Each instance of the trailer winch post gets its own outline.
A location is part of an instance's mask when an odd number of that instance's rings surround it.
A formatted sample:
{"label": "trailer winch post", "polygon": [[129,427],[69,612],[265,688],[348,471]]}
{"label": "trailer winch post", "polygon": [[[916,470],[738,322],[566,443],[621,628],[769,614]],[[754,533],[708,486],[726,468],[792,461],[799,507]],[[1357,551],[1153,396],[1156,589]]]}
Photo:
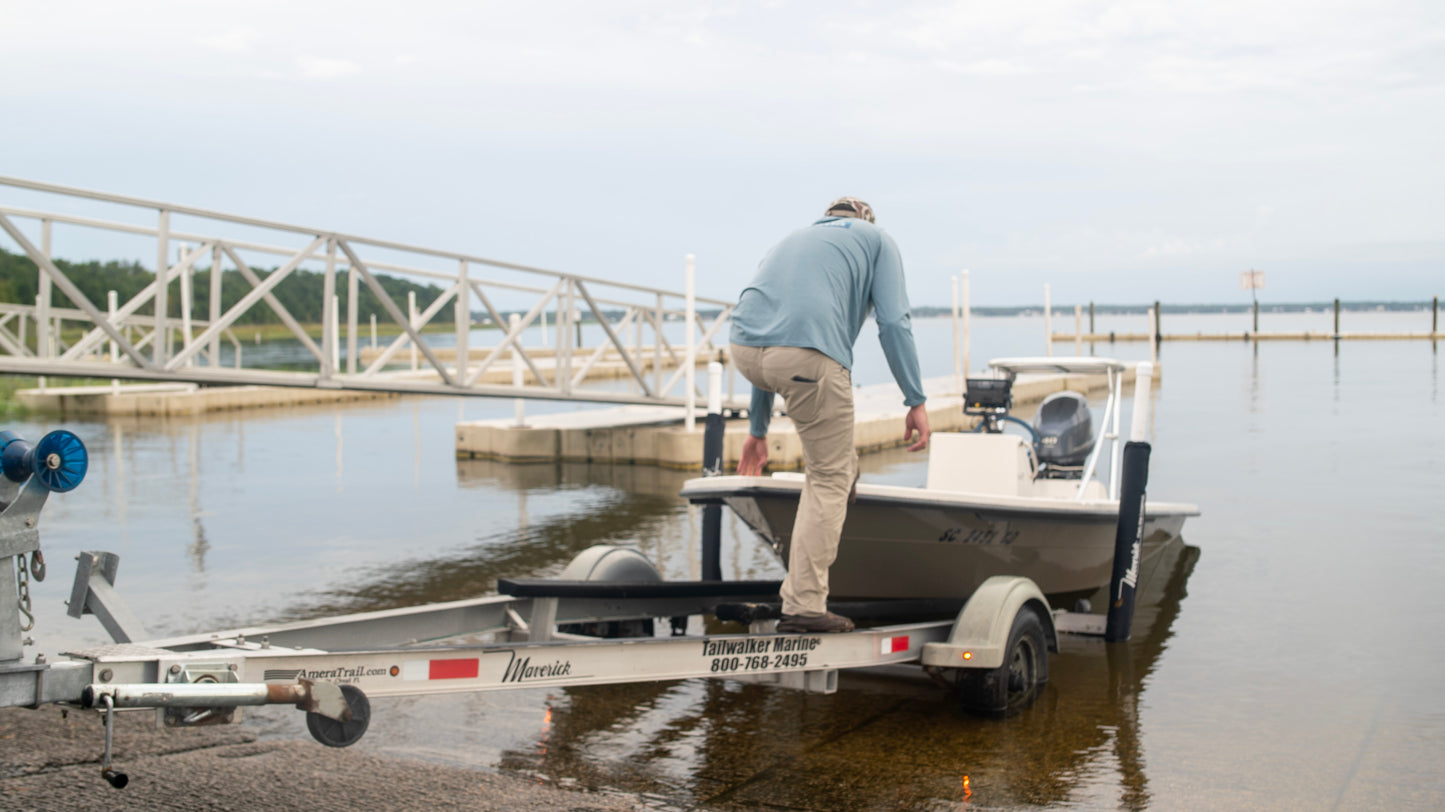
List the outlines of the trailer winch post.
{"label": "trailer winch post", "polygon": [[[706,417],[703,446],[703,466],[704,476],[718,476],[722,474],[723,462],[724,419],[721,411],[721,381],[723,369],[721,362],[713,361],[708,364],[708,411]],[[721,562],[721,523],[722,507],[719,503],[703,505],[702,528],[702,580],[722,581]]]}
{"label": "trailer winch post", "polygon": [[1137,366],[1130,440],[1124,445],[1120,475],[1119,512],[1105,632],[1105,642],[1126,641],[1130,638],[1140,566],[1149,460],[1151,447],[1147,440],[1150,387],[1152,383],[1153,365],[1147,361]]}

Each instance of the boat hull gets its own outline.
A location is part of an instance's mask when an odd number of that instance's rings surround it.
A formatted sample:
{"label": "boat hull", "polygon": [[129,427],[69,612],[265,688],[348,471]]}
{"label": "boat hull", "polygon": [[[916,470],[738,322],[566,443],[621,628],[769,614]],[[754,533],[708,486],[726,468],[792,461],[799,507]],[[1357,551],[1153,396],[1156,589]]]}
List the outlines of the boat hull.
{"label": "boat hull", "polygon": [[[1070,503],[1066,500],[970,499],[963,495],[940,497],[915,489],[860,486],[857,501],[849,506],[836,561],[829,571],[830,597],[837,600],[891,598],[966,598],[986,579],[995,575],[1022,575],[1034,581],[1047,596],[1057,599],[1086,594],[1108,583],[1112,573],[1118,502]],[[734,487],[714,487],[706,494],[708,480],[692,480],[682,493],[695,501],[722,501],[768,544],[786,565],[801,484],[731,476]],[[1185,518],[1198,512],[1190,505],[1147,506],[1142,548],[1144,565],[1167,543],[1180,538]]]}

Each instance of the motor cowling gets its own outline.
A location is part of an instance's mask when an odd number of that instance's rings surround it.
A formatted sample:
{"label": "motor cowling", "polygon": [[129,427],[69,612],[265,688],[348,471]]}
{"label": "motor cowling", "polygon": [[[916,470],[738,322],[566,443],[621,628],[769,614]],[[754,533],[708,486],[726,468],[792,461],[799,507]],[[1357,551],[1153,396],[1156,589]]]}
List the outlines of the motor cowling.
{"label": "motor cowling", "polygon": [[1085,396],[1071,391],[1062,391],[1047,396],[1041,404],[1032,424],[1037,436],[1036,450],[1040,462],[1053,466],[1082,466],[1095,445],[1091,414]]}

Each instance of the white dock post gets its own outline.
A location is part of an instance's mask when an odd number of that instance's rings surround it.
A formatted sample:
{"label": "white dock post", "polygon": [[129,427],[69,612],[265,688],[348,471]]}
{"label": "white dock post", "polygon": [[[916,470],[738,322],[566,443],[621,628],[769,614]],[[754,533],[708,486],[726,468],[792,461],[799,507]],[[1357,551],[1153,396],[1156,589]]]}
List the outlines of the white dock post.
{"label": "white dock post", "polygon": [[[643,336],[644,311],[638,305],[634,326],[634,337],[632,354],[645,376],[647,367],[642,358]],[[641,381],[634,381],[633,391],[641,391]]]}
{"label": "white dock post", "polygon": [[[115,317],[118,306],[118,295],[116,290],[108,290],[107,297],[108,318],[112,324],[115,324]],[[111,364],[118,363],[118,347],[113,339],[109,341],[109,353]],[[111,386],[112,394],[119,394],[119,379],[111,379]]]}
{"label": "white dock post", "polygon": [[[36,355],[41,358],[49,358],[53,356],[52,343],[51,305],[52,301],[52,281],[48,273],[42,268],[38,268],[38,294],[36,300]],[[42,218],[41,251],[45,259],[52,259],[52,239],[51,220]],[[41,392],[46,392],[47,382],[46,376],[40,376],[37,382]],[[24,334],[22,330],[20,344],[24,345]],[[19,321],[23,328],[24,320],[23,315]]]}
{"label": "white dock post", "polygon": [[[193,279],[194,263],[186,263],[183,268],[180,279],[180,293],[181,327],[183,335],[182,348],[187,351],[192,344],[193,336],[192,328],[193,286]],[[185,243],[177,245],[177,264],[183,263],[189,246]],[[195,366],[195,355],[187,357],[185,367]]]}
{"label": "white dock post", "polygon": [[1136,368],[1136,376],[1133,408],[1131,422],[1130,441],[1148,442],[1148,421],[1150,408],[1149,401],[1152,382],[1152,375],[1154,364],[1149,362],[1140,362]]}
{"label": "white dock post", "polygon": [[[415,291],[408,291],[408,323],[414,330],[417,326],[417,313],[416,296]],[[419,368],[418,349],[414,340],[410,344],[410,351],[411,369],[416,372]]]}
{"label": "white dock post", "polygon": [[340,322],[335,318],[338,301],[336,294],[336,274],[337,242],[334,236],[326,240],[327,253],[323,278],[322,342],[321,347],[326,360],[322,363],[321,376],[324,380],[331,378],[338,372],[339,352],[334,348],[337,339],[336,326]]}
{"label": "white dock post", "polygon": [[[695,328],[695,256],[688,253],[685,257],[685,324],[686,336],[684,361],[686,365],[684,373],[686,395],[685,400],[685,431],[692,432],[695,428],[696,387],[695,362],[696,347]],[[710,394],[709,403],[712,399]]]}
{"label": "white dock post", "polygon": [[154,298],[154,305],[152,349],[154,363],[159,367],[163,367],[167,361],[168,309],[167,295],[168,289],[167,277],[169,253],[169,211],[161,209],[158,216],[157,244],[156,291]]}
{"label": "white dock post", "polygon": [[1082,356],[1082,305],[1075,304],[1075,342],[1076,356]]}
{"label": "white dock post", "polygon": [[[220,320],[222,313],[221,305],[222,301],[222,247],[218,244],[213,248],[211,260],[208,319],[210,324],[214,324]],[[212,367],[220,367],[220,345],[221,333],[216,333],[211,340],[209,350]]]}
{"label": "white dock post", "polygon": [[[53,357],[52,344],[51,304],[52,300],[52,281],[50,275],[42,268],[38,268],[38,291],[35,314],[36,328],[36,356],[45,359]],[[50,219],[42,219],[41,248],[42,255],[47,259],[52,259],[52,228]],[[41,392],[46,391],[47,381],[46,376],[40,376],[37,383]],[[23,332],[20,344],[24,345]],[[20,320],[23,326],[23,316]]]}
{"label": "white dock post", "polygon": [[1050,290],[1050,285],[1044,284],[1044,323],[1046,338],[1046,356],[1052,357],[1053,353],[1052,346],[1053,345],[1051,320],[1052,314]]}
{"label": "white dock post", "polygon": [[[522,363],[520,349],[522,342],[522,335],[516,331],[521,318],[516,312],[509,315],[508,333],[516,333],[511,353],[513,387],[520,389],[523,383]],[[514,401],[514,417],[515,425],[520,427],[525,425],[525,400],[517,397]]]}
{"label": "white dock post", "polygon": [[471,326],[471,290],[468,277],[469,273],[468,262],[462,258],[459,262],[458,283],[458,291],[454,306],[454,317],[456,336],[455,369],[459,379],[465,380],[469,361],[469,334]]}
{"label": "white dock post", "polygon": [[[35,299],[36,315],[36,328],[37,356],[45,358],[45,346],[47,342],[48,320],[40,318],[40,313],[43,308],[43,296],[37,295]],[[39,390],[43,393],[46,391],[47,381],[46,376],[39,376],[37,380]],[[23,329],[20,334],[21,345],[24,346],[25,336]],[[23,327],[24,321],[23,314],[19,322]]]}
{"label": "white dock post", "polygon": [[356,374],[358,355],[359,276],[354,266],[348,261],[347,282],[348,308],[347,315],[347,353],[348,357],[347,372],[351,374]]}
{"label": "white dock post", "polygon": [[329,313],[330,339],[329,351],[331,362],[331,375],[340,372],[340,334],[339,327],[340,323],[339,308],[340,300],[339,295],[333,294],[331,298],[332,305]]}
{"label": "white dock post", "polygon": [[659,398],[662,394],[663,376],[662,363],[663,327],[665,318],[664,309],[664,294],[659,292],[656,297],[656,308],[653,319],[654,331],[653,357],[654,391]]}

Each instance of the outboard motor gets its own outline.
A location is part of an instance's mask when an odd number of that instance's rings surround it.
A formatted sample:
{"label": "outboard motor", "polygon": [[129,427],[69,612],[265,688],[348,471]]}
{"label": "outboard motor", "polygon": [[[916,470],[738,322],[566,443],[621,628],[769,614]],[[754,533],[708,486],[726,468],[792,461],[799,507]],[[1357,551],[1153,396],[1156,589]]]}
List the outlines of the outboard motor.
{"label": "outboard motor", "polygon": [[1085,397],[1073,391],[1062,391],[1047,396],[1041,404],[1034,419],[1033,426],[1037,436],[1036,448],[1041,466],[1041,475],[1053,478],[1077,478],[1082,476],[1084,464],[1095,445],[1091,414]]}

